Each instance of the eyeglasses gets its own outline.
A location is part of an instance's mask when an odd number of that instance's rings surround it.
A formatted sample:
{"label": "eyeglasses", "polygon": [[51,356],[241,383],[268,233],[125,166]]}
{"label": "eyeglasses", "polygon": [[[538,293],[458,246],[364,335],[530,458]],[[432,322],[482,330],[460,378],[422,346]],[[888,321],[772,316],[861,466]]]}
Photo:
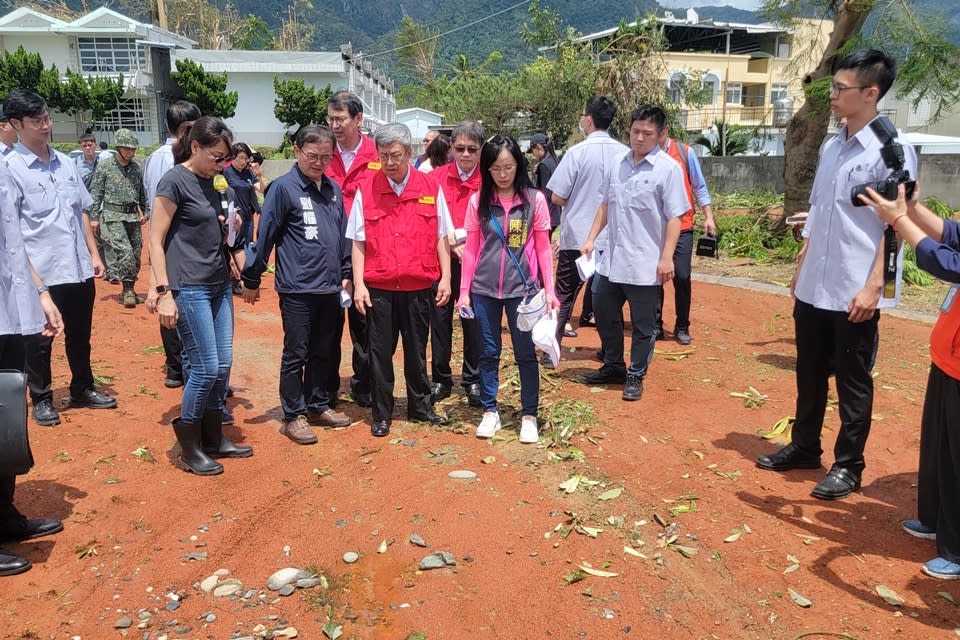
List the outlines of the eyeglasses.
{"label": "eyeglasses", "polygon": [[233,159],[233,156],[229,155],[215,155],[205,148],[204,150],[210,158],[212,160],[217,164],[221,164]]}
{"label": "eyeglasses", "polygon": [[348,121],[353,119],[348,116],[328,116],[327,120],[331,125],[335,124],[338,125],[342,125]]}
{"label": "eyeglasses", "polygon": [[489,170],[492,173],[496,173],[501,175],[508,174],[517,169],[517,165],[515,164],[496,167],[498,166],[491,166]]}
{"label": "eyeglasses", "polygon": [[835,93],[839,94],[846,90],[857,89],[862,90],[870,87],[864,86],[847,86],[841,85],[835,82],[830,82],[830,94]]}
{"label": "eyeglasses", "polygon": [[389,154],[379,153],[379,158],[383,164],[394,164],[402,162],[405,154],[404,152],[394,152],[396,153]]}
{"label": "eyeglasses", "polygon": [[300,152],[306,159],[309,163],[314,164],[321,163],[325,164],[329,163],[332,159],[332,154],[322,154],[322,155],[310,152],[307,152],[300,150]]}
{"label": "eyeglasses", "polygon": [[23,119],[35,128],[39,128],[46,125],[50,125],[52,122],[51,118],[49,114],[44,114],[43,116],[35,117],[27,117]]}
{"label": "eyeglasses", "polygon": [[463,154],[466,153],[471,155],[477,153],[481,148],[477,146],[468,146],[458,145],[453,147],[454,151],[459,154]]}

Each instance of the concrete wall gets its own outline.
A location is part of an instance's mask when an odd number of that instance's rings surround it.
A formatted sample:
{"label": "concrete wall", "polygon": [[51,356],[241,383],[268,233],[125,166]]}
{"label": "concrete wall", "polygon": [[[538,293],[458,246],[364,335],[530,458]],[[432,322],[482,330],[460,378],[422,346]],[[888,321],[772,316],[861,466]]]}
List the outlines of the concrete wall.
{"label": "concrete wall", "polygon": [[[773,189],[777,193],[783,193],[783,164],[784,160],[782,156],[735,156],[731,157],[704,157],[700,158],[704,174],[711,192],[720,193]],[[925,154],[920,156],[919,178],[923,196],[935,196],[947,202],[955,208],[960,208],[960,155],[945,155]]]}

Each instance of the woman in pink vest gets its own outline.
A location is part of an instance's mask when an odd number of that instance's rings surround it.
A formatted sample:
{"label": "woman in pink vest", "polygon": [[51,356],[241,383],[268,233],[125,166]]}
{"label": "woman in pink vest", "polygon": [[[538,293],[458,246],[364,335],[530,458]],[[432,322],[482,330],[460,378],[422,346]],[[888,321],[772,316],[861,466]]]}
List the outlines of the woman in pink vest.
{"label": "woman in pink vest", "polygon": [[554,288],[554,271],[550,238],[550,213],[543,193],[533,188],[528,177],[525,157],[515,139],[498,134],[484,144],[480,156],[481,189],[469,199],[465,220],[466,240],[463,256],[459,306],[462,314],[475,315],[480,335],[480,392],[484,415],[476,433],[479,438],[491,438],[501,427],[496,396],[499,385],[498,374],[501,351],[501,319],[505,310],[521,381],[521,423],[519,439],[523,444],[538,442],[537,412],[539,401],[539,369],[531,333],[520,331],[517,326],[517,309],[531,283],[540,283],[546,291],[548,307],[559,307]]}

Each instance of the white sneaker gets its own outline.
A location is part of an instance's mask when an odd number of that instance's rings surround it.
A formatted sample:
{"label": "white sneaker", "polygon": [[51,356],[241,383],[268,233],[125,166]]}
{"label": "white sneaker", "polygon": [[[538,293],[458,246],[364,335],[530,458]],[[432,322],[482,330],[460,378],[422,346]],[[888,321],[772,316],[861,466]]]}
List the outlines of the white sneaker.
{"label": "white sneaker", "polygon": [[521,426],[519,437],[519,442],[525,444],[533,444],[537,443],[539,439],[537,421],[534,416],[523,416]]}
{"label": "white sneaker", "polygon": [[495,412],[485,412],[481,421],[477,428],[476,437],[481,438],[490,438],[494,436],[497,431],[501,429],[501,421],[498,412],[494,411]]}

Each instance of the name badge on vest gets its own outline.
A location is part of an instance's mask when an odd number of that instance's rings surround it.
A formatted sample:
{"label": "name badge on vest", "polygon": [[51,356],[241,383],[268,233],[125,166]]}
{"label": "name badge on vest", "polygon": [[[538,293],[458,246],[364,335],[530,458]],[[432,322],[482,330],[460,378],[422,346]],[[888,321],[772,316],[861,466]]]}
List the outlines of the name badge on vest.
{"label": "name badge on vest", "polygon": [[374,171],[379,170],[383,167],[382,166],[380,162],[370,162],[367,164],[367,168]]}
{"label": "name badge on vest", "polygon": [[420,204],[435,205],[435,197],[431,196],[423,196],[418,199],[418,203]]}
{"label": "name badge on vest", "polygon": [[942,304],[939,310],[943,313],[949,313],[956,297],[960,285],[956,284],[953,284],[948,291]]}
{"label": "name badge on vest", "polygon": [[524,220],[520,219],[511,219],[509,223],[508,246],[512,248],[520,248],[526,243],[527,237],[527,226]]}

